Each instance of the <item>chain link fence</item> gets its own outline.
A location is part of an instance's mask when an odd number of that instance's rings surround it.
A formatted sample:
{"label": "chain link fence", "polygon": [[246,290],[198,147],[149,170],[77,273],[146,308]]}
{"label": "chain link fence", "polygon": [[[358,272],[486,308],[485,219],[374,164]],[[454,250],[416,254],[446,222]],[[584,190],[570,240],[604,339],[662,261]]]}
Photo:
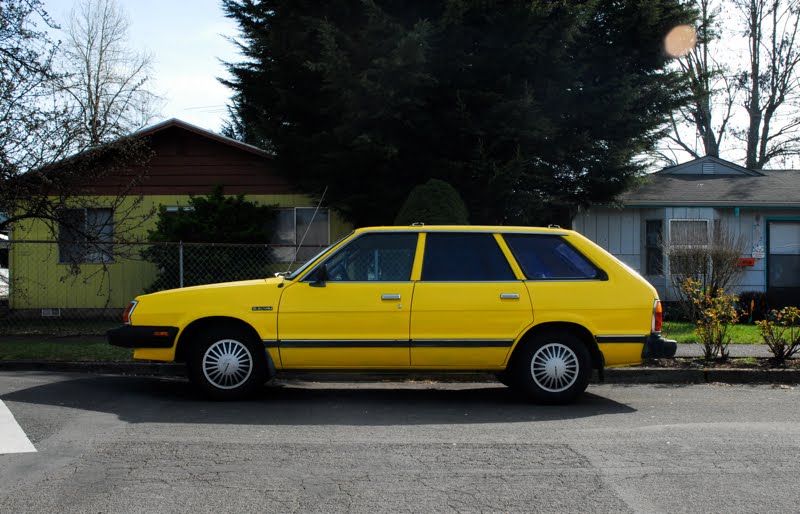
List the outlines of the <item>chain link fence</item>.
{"label": "chain link fence", "polygon": [[0,251],[0,311],[0,335],[98,335],[120,324],[122,310],[137,295],[168,289],[213,283],[270,277],[279,272],[295,269],[325,247],[302,246],[183,243],[136,244],[105,243],[91,246],[69,243],[69,247],[54,241],[4,241]]}

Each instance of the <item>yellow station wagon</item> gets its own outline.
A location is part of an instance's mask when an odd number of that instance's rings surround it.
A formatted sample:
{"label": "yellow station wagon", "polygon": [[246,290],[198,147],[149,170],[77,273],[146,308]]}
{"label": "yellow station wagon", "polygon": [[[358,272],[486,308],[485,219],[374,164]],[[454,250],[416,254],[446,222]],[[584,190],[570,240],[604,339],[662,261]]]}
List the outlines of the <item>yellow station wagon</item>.
{"label": "yellow station wagon", "polygon": [[661,305],[655,289],[638,274],[577,232],[556,228],[457,226],[413,226],[361,228],[328,248],[294,272],[271,278],[184,288],[138,296],[124,312],[125,325],[108,333],[112,345],[134,348],[134,359],[186,362],[190,379],[213,398],[236,398],[252,392],[280,370],[334,370],[487,371],[496,373],[501,381],[540,403],[571,402],[587,388],[592,369],[641,363],[641,358],[674,356],[676,344],[661,337]]}

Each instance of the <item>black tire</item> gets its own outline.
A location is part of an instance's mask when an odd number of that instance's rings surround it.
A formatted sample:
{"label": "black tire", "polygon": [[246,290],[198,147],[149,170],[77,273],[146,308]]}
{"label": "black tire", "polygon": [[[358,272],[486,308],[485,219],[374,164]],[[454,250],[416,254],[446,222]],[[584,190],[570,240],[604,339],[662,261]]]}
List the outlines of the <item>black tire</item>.
{"label": "black tire", "polygon": [[591,359],[587,346],[578,338],[569,332],[549,331],[538,334],[526,342],[512,362],[512,371],[515,387],[535,403],[552,404],[565,404],[574,401],[587,389],[591,374]]}
{"label": "black tire", "polygon": [[266,353],[262,345],[244,330],[236,327],[228,327],[220,326],[204,332],[196,337],[189,352],[187,366],[190,381],[207,396],[219,400],[228,400],[244,398],[250,395],[263,385],[266,380],[268,367]]}

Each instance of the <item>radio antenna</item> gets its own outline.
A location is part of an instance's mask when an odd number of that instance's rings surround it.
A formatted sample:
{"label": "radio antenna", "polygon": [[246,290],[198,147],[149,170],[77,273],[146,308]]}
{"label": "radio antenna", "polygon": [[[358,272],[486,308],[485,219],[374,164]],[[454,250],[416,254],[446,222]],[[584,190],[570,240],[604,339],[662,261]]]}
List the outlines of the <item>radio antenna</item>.
{"label": "radio antenna", "polygon": [[300,241],[295,250],[294,256],[288,266],[286,273],[290,272],[292,266],[296,260],[299,253],[299,250],[307,235],[310,229],[322,203],[328,189],[328,186],[326,186],[323,192],[312,216]]}

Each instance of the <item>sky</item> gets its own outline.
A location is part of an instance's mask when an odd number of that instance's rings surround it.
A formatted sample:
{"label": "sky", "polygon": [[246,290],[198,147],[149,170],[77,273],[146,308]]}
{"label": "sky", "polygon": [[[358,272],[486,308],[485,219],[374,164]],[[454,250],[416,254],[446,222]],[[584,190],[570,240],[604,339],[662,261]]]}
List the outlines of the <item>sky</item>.
{"label": "sky", "polygon": [[[236,61],[240,59],[235,47],[225,36],[237,36],[237,24],[223,15],[219,0],[117,0],[130,19],[130,45],[132,49],[150,51],[154,60],[152,90],[165,100],[159,120],[176,118],[213,131],[219,131],[227,114],[225,110],[231,91],[217,81],[217,77],[226,77],[226,71],[221,61]],[[53,19],[61,26],[66,26],[74,0],[42,0],[45,8]]]}

